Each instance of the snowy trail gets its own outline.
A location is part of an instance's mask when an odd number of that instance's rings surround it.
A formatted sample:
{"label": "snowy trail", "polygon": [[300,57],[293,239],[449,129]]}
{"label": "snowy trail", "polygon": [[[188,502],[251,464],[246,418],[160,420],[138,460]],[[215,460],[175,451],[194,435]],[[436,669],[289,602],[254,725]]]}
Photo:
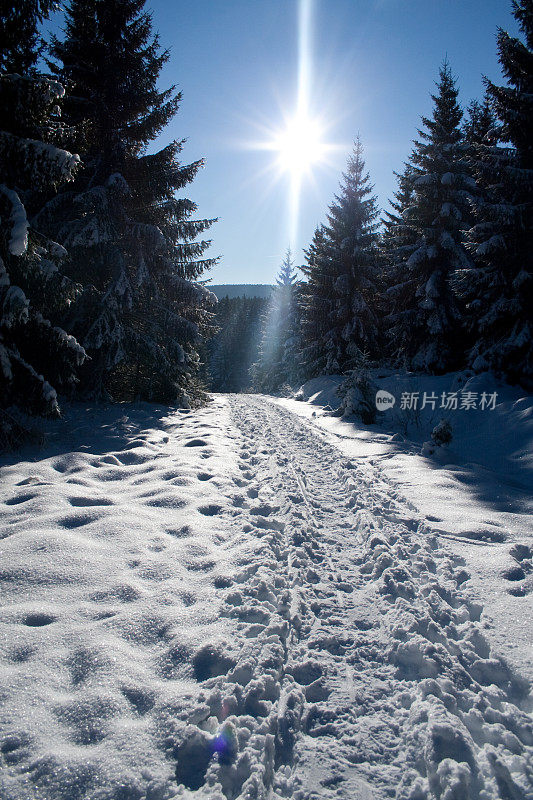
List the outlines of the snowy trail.
{"label": "snowy trail", "polygon": [[114,425],[98,451],[82,444],[89,421],[73,436],[72,451],[2,467],[3,532],[0,575],[3,597],[0,709],[0,795],[7,800],[165,800],[176,797],[214,800],[301,799],[520,800],[533,797],[533,730],[528,685],[492,652],[484,636],[483,608],[468,595],[465,565],[446,550],[376,466],[347,459],[321,432],[286,409],[257,395],[219,396],[202,411],[147,420],[141,414]]}
{"label": "snowy trail", "polygon": [[[234,765],[211,763],[206,774],[206,796],[213,796],[214,787],[220,779],[227,797],[342,797],[346,798],[525,797],[531,792],[533,738],[530,718],[525,714],[527,688],[498,658],[492,658],[479,621],[483,610],[460,591],[468,576],[461,564],[444,552],[378,474],[359,469],[287,411],[256,397],[231,398],[233,420],[241,432],[240,465],[245,496],[257,499],[243,504],[246,531],[263,542],[254,555],[255,562],[239,575],[224,601],[225,613],[243,623],[241,661],[234,671],[218,680],[215,692],[205,702],[220,722],[228,708],[236,709],[242,750]],[[185,745],[181,752],[189,760],[193,750]],[[198,751],[202,740],[188,732]]]}

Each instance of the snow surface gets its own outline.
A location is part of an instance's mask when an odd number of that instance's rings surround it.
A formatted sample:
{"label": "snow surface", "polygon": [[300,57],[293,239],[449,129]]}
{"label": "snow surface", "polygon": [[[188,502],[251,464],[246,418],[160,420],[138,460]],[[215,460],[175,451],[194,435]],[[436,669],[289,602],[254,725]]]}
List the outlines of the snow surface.
{"label": "snow surface", "polygon": [[[399,375],[379,370],[372,375],[376,388],[392,393],[397,401],[394,407],[380,415],[379,424],[365,427],[355,420],[339,419],[328,414],[341,403],[336,391],[343,379],[338,376],[319,377],[305,384],[300,393],[305,403],[284,399],[276,401],[333,435],[330,440],[346,455],[364,461],[396,490],[401,492],[428,529],[447,541],[457,555],[467,560],[472,576],[469,584],[490,611],[492,629],[489,634],[494,643],[529,680],[533,682],[533,575],[522,565],[523,573],[514,569],[520,566],[510,552],[515,546],[533,549],[533,527],[531,521],[533,485],[533,398],[519,388],[499,383],[488,373],[472,377],[459,373],[440,376]],[[451,391],[476,393],[498,393],[495,410],[439,410],[440,394]],[[453,439],[449,446],[439,448],[429,457],[422,457],[423,443],[442,418],[448,418],[452,423]],[[399,403],[402,392],[419,392],[419,408],[425,393],[437,395],[436,408],[413,411],[400,410]]]}
{"label": "snow surface", "polygon": [[[529,565],[531,537],[515,541],[506,526],[504,542],[467,536],[445,539],[445,520],[436,529],[408,495],[421,490],[400,484],[409,469],[400,459],[419,459],[416,476],[436,477],[436,467],[401,448],[391,456],[390,435],[325,416],[319,405],[250,395],[218,395],[208,407],[194,412],[149,406],[69,407],[63,420],[46,423],[46,444],[3,459],[0,470],[2,616],[0,620],[0,795],[3,800],[124,800],[295,798],[491,800],[532,797],[533,739],[528,683],[523,672],[493,641],[492,612],[476,590],[478,560],[466,550],[506,548],[509,566],[522,570]],[[512,596],[504,590],[512,584],[500,575],[501,593],[525,626],[530,595]],[[458,538],[465,554],[455,552]]]}

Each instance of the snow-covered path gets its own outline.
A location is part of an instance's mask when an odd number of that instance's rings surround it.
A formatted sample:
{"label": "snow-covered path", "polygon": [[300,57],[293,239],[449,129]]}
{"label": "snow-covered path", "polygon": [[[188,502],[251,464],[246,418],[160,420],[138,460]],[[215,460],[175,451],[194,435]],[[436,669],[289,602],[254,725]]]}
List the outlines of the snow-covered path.
{"label": "snow-covered path", "polygon": [[483,608],[468,595],[468,573],[458,558],[447,551],[376,467],[345,458],[318,429],[267,399],[251,395],[219,396],[203,411],[136,422],[133,415],[109,426],[111,439],[98,449],[73,440],[71,451],[2,468],[4,533],[0,578],[5,604],[0,626],[3,637],[0,752],[5,768],[0,788],[6,800],[165,800],[174,796],[231,800],[239,798],[367,798],[516,800],[533,797],[533,734],[527,684],[491,651],[484,633]]}

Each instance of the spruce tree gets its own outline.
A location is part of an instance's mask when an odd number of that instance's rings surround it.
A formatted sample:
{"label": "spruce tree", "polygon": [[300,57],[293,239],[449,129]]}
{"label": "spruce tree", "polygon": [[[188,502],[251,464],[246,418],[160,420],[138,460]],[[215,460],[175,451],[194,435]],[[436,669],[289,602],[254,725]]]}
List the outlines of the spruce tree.
{"label": "spruce tree", "polygon": [[410,247],[416,243],[416,232],[408,222],[405,217],[414,200],[414,186],[415,174],[414,167],[410,162],[406,162],[402,173],[394,172],[399,187],[394,194],[394,200],[389,201],[392,211],[385,211],[382,221],[383,225],[383,231],[382,244],[389,260],[392,252],[401,247]]}
{"label": "spruce tree", "polygon": [[214,297],[198,280],[214,261],[203,256],[210,243],[196,240],[214,220],[191,220],[196,204],[175,194],[192,181],[203,161],[184,166],[178,161],[183,142],[177,140],[152,155],[146,149],[175,114],[182,96],[173,87],[160,91],[157,86],[158,74],[170,55],[160,49],[158,37],[153,35],[151,16],[143,10],[144,0],[72,0],[66,10],[65,40],[53,39],[51,48],[53,72],[72,87],[65,114],[79,132],[83,166],[73,187],[63,192],[39,213],[37,220],[42,232],[54,234],[69,251],[70,277],[84,285],[83,293],[67,318],[92,358],[83,377],[85,393],[131,399],[138,397],[188,404],[194,392],[199,365],[198,344],[209,331]]}
{"label": "spruce tree", "polygon": [[297,277],[297,273],[294,265],[294,261],[290,247],[288,247],[285,256],[281,265],[279,271],[276,281],[277,286],[280,287],[292,286],[295,284]]}
{"label": "spruce tree", "polygon": [[309,377],[321,373],[347,372],[353,367],[362,351],[376,354],[378,339],[378,324],[374,308],[378,263],[377,206],[369,176],[365,169],[361,142],[357,139],[344,174],[339,193],[329,208],[326,225],[317,230],[310,248],[306,253],[307,266],[302,268],[309,281],[302,291],[302,328],[305,364]]}
{"label": "spruce tree", "polygon": [[333,291],[334,276],[329,272],[330,262],[328,255],[329,249],[326,236],[326,227],[320,224],[315,230],[312,241],[305,252],[306,262],[301,269],[307,280],[302,284],[300,294],[301,326],[301,353],[300,357],[306,379],[322,374],[338,373],[339,366],[334,360],[334,343],[328,340],[331,329],[329,318],[331,310],[331,299]]}
{"label": "spruce tree", "polygon": [[461,333],[461,315],[453,285],[459,270],[469,268],[470,262],[463,244],[463,234],[470,213],[469,198],[476,185],[470,174],[461,129],[462,111],[458,103],[458,91],[447,60],[440,69],[432,118],[422,118],[424,128],[419,133],[412,156],[414,197],[411,205],[402,211],[402,225],[407,224],[411,241],[400,253],[395,268],[403,278],[403,287],[391,319],[391,333],[396,343],[396,359],[411,368],[435,373],[444,372],[460,366],[462,356]]}
{"label": "spruce tree", "polygon": [[8,429],[12,424],[4,409],[15,406],[31,413],[55,415],[59,413],[57,390],[67,391],[76,382],[76,371],[85,358],[85,352],[75,339],[54,322],[76,297],[79,288],[59,272],[66,251],[55,242],[38,234],[32,222],[32,212],[38,197],[53,195],[58,186],[72,180],[80,158],[62,147],[67,132],[60,119],[59,106],[65,90],[61,84],[36,74],[33,68],[37,57],[28,47],[36,42],[30,37],[29,43],[21,40],[27,30],[36,30],[44,4],[26,7],[27,17],[18,29],[13,26],[20,16],[12,20],[11,33],[2,57],[3,68],[25,68],[28,74],[0,72],[0,160],[2,176],[0,187],[0,410],[0,431],[9,443]]}
{"label": "spruce tree", "polygon": [[498,124],[476,143],[472,160],[477,180],[483,193],[475,207],[475,222],[468,234],[474,266],[464,277],[462,287],[466,298],[474,343],[468,355],[470,365],[477,371],[492,369],[513,381],[521,381],[528,387],[533,386],[533,328],[531,320],[533,301],[532,253],[533,247],[533,136],[533,12],[533,3],[528,0],[513,3],[513,11],[525,40],[515,37],[500,29],[497,38],[499,58],[507,82],[507,86],[498,86],[486,79],[487,95]]}
{"label": "spruce tree", "polygon": [[2,45],[0,52],[0,71],[28,76],[36,73],[36,65],[44,47],[39,31],[39,27],[47,17],[56,4],[55,0],[2,0],[2,7],[0,13],[0,41]]}
{"label": "spruce tree", "polygon": [[406,261],[412,253],[418,241],[417,231],[409,223],[409,210],[413,204],[415,195],[414,189],[415,171],[411,162],[405,162],[403,173],[394,173],[399,187],[394,194],[394,199],[390,201],[391,211],[386,211],[383,218],[383,230],[381,240],[383,271],[383,277],[380,287],[379,299],[381,313],[385,354],[397,365],[404,365],[410,334],[410,326],[406,318],[409,314],[408,301],[416,290],[414,277],[406,266]]}
{"label": "spruce tree", "polygon": [[488,95],[486,94],[482,103],[474,99],[467,108],[467,117],[464,121],[463,128],[464,137],[466,143],[472,151],[472,157],[475,158],[477,147],[488,143],[497,123],[496,118],[492,109]]}
{"label": "spruce tree", "polygon": [[292,385],[298,380],[299,366],[297,351],[297,330],[298,326],[296,292],[296,273],[290,248],[288,248],[276,280],[277,284],[272,294],[262,321],[262,332],[258,360],[251,368],[253,386],[259,391],[270,393],[279,392],[284,385]]}

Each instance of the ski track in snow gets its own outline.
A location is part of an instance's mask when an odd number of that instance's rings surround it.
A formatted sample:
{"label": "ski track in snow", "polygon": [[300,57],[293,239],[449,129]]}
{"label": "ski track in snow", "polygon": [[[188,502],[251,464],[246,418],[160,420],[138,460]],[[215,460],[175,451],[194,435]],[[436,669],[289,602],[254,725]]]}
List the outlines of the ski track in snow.
{"label": "ski track in snow", "polygon": [[319,432],[283,408],[253,395],[218,396],[207,410],[166,417],[159,426],[138,432],[126,420],[127,446],[95,454],[77,451],[2,468],[3,527],[0,572],[3,598],[0,706],[0,792],[3,800],[166,800],[173,797],[218,800],[273,799],[522,800],[533,797],[533,730],[528,686],[490,647],[484,635],[483,609],[464,589],[469,576],[460,559],[448,551],[376,466],[348,460]]}

